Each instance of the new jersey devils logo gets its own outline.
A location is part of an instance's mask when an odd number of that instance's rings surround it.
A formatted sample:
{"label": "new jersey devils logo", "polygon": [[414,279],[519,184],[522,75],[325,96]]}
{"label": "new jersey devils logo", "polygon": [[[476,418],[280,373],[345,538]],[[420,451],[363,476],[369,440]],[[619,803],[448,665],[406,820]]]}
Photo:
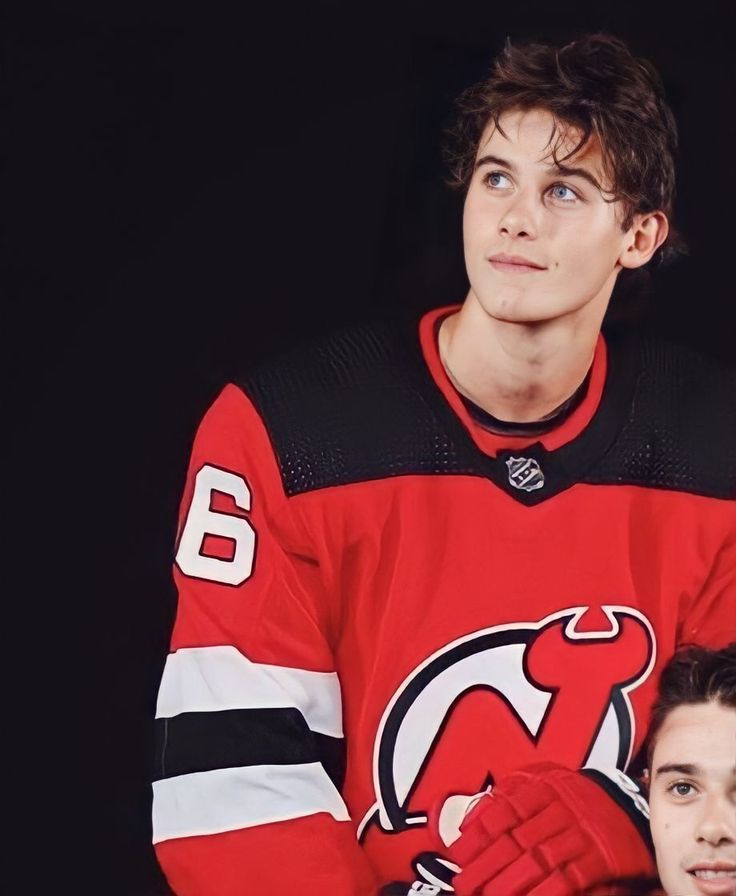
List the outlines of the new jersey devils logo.
{"label": "new jersey devils logo", "polygon": [[634,740],[634,719],[628,694],[649,677],[655,661],[655,639],[651,623],[637,610],[622,606],[603,606],[607,628],[589,632],[581,622],[590,608],[572,607],[536,622],[502,625],[476,632],[454,641],[428,658],[405,679],[385,709],[376,737],[373,770],[376,801],[360,823],[359,835],[376,823],[384,832],[395,833],[426,824],[428,804],[458,787],[459,792],[473,793],[512,769],[546,757],[573,767],[590,767],[608,771],[627,767]]}

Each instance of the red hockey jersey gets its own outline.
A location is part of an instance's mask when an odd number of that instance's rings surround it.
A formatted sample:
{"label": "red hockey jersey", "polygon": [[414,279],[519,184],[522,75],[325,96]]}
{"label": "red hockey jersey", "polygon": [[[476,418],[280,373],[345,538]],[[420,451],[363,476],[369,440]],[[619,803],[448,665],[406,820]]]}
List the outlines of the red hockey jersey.
{"label": "red hockey jersey", "polygon": [[442,880],[443,858],[427,822],[428,811],[451,795],[474,793],[514,769],[543,759],[613,773],[625,769],[642,740],[659,670],[679,643],[723,645],[736,637],[736,426],[734,375],[693,352],[630,333],[599,335],[586,397],[558,428],[533,439],[492,434],[474,423],[439,362],[435,328],[454,306],[427,312],[418,323],[382,322],[346,330],[227,386],[208,411],[196,437],[183,499],[174,573],[179,592],[178,613],[158,699],[159,768],[154,786],[153,823],[157,855],[173,887],[180,896],[375,894],[386,881]]}

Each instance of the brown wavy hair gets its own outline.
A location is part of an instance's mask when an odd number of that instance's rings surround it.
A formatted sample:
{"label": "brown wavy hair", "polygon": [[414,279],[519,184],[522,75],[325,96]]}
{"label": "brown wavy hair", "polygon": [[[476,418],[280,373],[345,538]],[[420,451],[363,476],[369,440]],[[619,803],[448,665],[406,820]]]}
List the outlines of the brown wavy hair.
{"label": "brown wavy hair", "polygon": [[663,670],[659,684],[658,695],[653,707],[645,747],[649,769],[657,736],[665,720],[671,711],[682,705],[690,705],[714,701],[736,710],[736,641],[720,650],[713,650],[695,645],[682,648],[675,653]]}
{"label": "brown wavy hair", "polygon": [[[469,185],[481,136],[490,122],[503,133],[498,120],[506,111],[542,108],[552,113],[557,125],[552,154],[555,164],[573,156],[593,134],[601,143],[605,173],[611,187],[610,201],[623,201],[622,231],[630,228],[635,214],[662,210],[670,220],[670,233],[659,253],[661,259],[686,250],[684,241],[671,224],[675,195],[675,163],[678,141],[676,121],[667,102],[659,73],[649,61],[635,57],[621,40],[607,33],[588,34],[562,47],[533,43],[515,46],[507,39],[504,49],[495,60],[488,78],[466,89],[456,101],[458,113],[454,125],[447,130],[444,156],[450,170],[450,185],[466,191]],[[557,155],[572,128],[580,134],[576,144],[562,158]]]}

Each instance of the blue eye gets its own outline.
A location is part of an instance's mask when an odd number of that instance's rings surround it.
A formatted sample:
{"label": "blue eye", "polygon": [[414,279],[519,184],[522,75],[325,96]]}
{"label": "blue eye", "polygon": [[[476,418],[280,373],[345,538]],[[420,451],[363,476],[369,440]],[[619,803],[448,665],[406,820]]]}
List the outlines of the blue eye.
{"label": "blue eye", "polygon": [[[574,203],[580,199],[577,193],[571,188],[565,184],[561,183],[557,183],[552,185],[549,190],[554,199],[560,202],[570,204]],[[511,184],[509,177],[505,174],[499,171],[492,171],[484,175],[483,182],[490,188],[496,190],[503,189],[507,189]]]}
{"label": "blue eye", "polygon": [[508,181],[507,175],[497,171],[493,171],[486,175],[484,179],[487,184],[492,187],[498,188],[504,186],[503,184],[499,183],[499,179],[504,179]]}
{"label": "blue eye", "polygon": [[577,194],[568,186],[564,184],[555,184],[550,188],[554,198],[564,202],[573,202],[578,198]]}

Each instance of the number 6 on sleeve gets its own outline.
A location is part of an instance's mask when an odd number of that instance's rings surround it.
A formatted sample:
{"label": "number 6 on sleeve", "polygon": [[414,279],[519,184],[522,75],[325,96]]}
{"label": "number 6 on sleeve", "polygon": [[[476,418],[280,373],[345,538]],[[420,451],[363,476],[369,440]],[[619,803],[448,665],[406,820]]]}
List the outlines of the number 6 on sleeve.
{"label": "number 6 on sleeve", "polygon": [[[216,491],[231,496],[238,508],[248,512],[251,507],[251,495],[248,485],[241,475],[206,464],[197,472],[191,503],[182,532],[176,556],[176,563],[185,575],[234,586],[240,585],[250,577],[253,570],[256,536],[252,525],[244,518],[211,509],[212,493]],[[202,550],[206,535],[218,536],[234,542],[233,557],[226,559],[203,555]]]}

